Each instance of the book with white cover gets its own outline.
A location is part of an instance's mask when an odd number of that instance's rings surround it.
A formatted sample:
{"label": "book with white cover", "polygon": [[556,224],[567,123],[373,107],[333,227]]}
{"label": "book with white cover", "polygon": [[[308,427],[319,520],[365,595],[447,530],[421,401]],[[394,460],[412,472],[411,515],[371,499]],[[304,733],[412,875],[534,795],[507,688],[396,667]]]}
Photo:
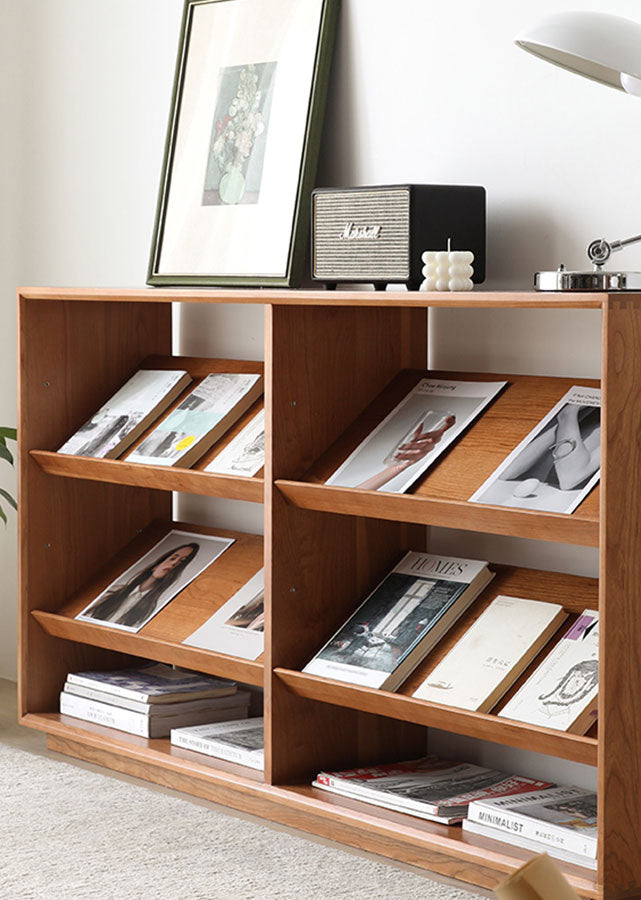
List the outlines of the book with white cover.
{"label": "book with white cover", "polygon": [[97,702],[112,705],[151,717],[174,716],[181,713],[187,713],[204,709],[225,709],[243,704],[250,704],[250,693],[246,691],[239,691],[220,697],[208,697],[192,700],[179,700],[168,703],[146,703],[117,695],[83,685],[67,681],[64,687],[65,692]]}
{"label": "book with white cover", "polygon": [[554,633],[567,616],[562,606],[552,603],[499,595],[490,604],[412,695],[417,698],[460,708],[488,713],[514,682]]}
{"label": "book with white cover", "polygon": [[471,801],[483,797],[489,798],[528,793],[551,785],[547,782],[516,776],[471,764],[459,763],[428,756],[423,759],[342,771],[322,771],[317,776],[314,786],[370,803],[432,820],[452,822],[463,820]]}
{"label": "book with white cover", "polygon": [[184,728],[172,729],[170,739],[173,745],[230,761],[249,767],[264,770],[264,718],[251,718],[238,721]]}
{"label": "book with white cover", "polygon": [[237,686],[235,682],[211,677],[180,669],[174,669],[167,665],[159,663],[136,668],[104,671],[86,671],[67,674],[67,681],[71,684],[77,684],[95,688],[115,696],[127,698],[146,703],[171,703],[179,700],[226,696],[237,692]]}
{"label": "book with white cover", "polygon": [[507,834],[521,835],[547,847],[555,847],[595,860],[597,851],[597,795],[593,791],[571,786],[565,787],[559,786],[536,791],[519,796],[490,799],[480,798],[469,805],[468,819],[488,826]]}
{"label": "book with white cover", "polygon": [[475,382],[449,381],[423,378],[350,455],[325,483],[332,485],[401,493],[407,490],[466,429],[508,382]]}
{"label": "book with white cover", "polygon": [[263,393],[263,376],[256,374],[214,373],[205,377],[165,419],[156,426],[139,446],[127,456],[127,461],[160,466],[180,466],[188,468],[214,444]]}
{"label": "book with white cover", "polygon": [[265,457],[265,435],[264,410],[261,410],[242,430],[210,463],[203,471],[208,472],[246,477],[252,477],[264,467]]}
{"label": "book with white cover", "polygon": [[264,569],[261,569],[211,617],[200,627],[184,640],[184,644],[246,659],[256,660],[264,651]]}
{"label": "book with white cover", "polygon": [[60,695],[60,713],[144,737],[155,738],[168,736],[173,727],[192,725],[237,719],[248,714],[248,703],[239,703],[233,707],[218,709],[214,707],[186,712],[170,716],[150,716],[109,704],[98,702],[63,691]]}
{"label": "book with white cover", "polygon": [[597,719],[598,681],[598,646],[599,642],[598,611],[586,608],[558,643],[525,683],[500,712],[499,716],[578,734],[585,734]]}
{"label": "book with white cover", "polygon": [[485,562],[410,551],[366,598],[356,611],[304,668],[306,673],[371,687],[394,691],[443,636],[493,577]]}
{"label": "book with white cover", "polygon": [[493,840],[501,841],[537,853],[546,852],[551,856],[560,860],[595,870],[597,866],[597,858],[592,858],[573,853],[553,845],[543,844],[539,841],[527,838],[520,834],[507,833],[465,818],[462,822],[462,830],[469,834],[475,834]]}
{"label": "book with white cover", "polygon": [[600,419],[601,391],[597,388],[573,386],[506,458],[470,498],[470,502],[571,514],[597,483],[600,476]]}
{"label": "book with white cover", "polygon": [[125,451],[173,402],[192,380],[188,373],[182,370],[150,370],[142,369],[137,372],[75,433],[58,449],[60,453],[101,458],[115,458]]}

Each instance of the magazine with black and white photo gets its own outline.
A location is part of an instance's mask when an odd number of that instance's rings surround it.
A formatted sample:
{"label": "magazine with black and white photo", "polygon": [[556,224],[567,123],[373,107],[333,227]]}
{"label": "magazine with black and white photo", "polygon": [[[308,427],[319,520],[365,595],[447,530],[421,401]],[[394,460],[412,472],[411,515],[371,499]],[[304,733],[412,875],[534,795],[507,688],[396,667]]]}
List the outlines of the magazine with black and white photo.
{"label": "magazine with black and white photo", "polygon": [[169,739],[173,745],[198,752],[260,770],[264,769],[264,719],[260,717],[200,726],[172,729]]}
{"label": "magazine with black and white photo", "polygon": [[586,608],[547,656],[518,691],[498,714],[499,716],[578,734],[585,734],[597,719],[598,705],[598,675],[599,615],[596,610]]}
{"label": "magazine with black and white photo", "polygon": [[488,478],[470,498],[469,502],[571,514],[600,480],[600,417],[601,391],[597,388],[573,386]]}
{"label": "magazine with black and white photo", "polygon": [[264,467],[265,459],[265,435],[264,410],[261,410],[242,430],[210,463],[203,471],[219,474],[225,474],[246,477],[251,477],[255,475]]}
{"label": "magazine with black and white photo", "polygon": [[192,700],[216,697],[227,697],[237,693],[237,683],[231,681],[172,667],[162,663],[150,663],[139,667],[113,670],[89,670],[67,674],[67,683],[91,688],[102,691],[113,696],[116,704],[122,697],[143,703],[167,704],[185,700]]}
{"label": "magazine with black and white photo", "polygon": [[401,493],[407,490],[463,432],[481,413],[496,395],[506,386],[507,382],[469,382],[437,380],[424,377],[350,455],[325,483],[331,485]]}
{"label": "magazine with black and white photo", "polygon": [[199,628],[184,640],[183,644],[255,661],[264,651],[264,569],[261,569],[212,616]]}
{"label": "magazine with black and white photo", "polygon": [[145,439],[138,447],[127,456],[127,461],[158,466],[172,466],[179,465],[188,468],[218,440],[263,393],[263,377],[257,374],[215,373],[205,377],[185,398]]}
{"label": "magazine with black and white photo", "polygon": [[370,594],[347,621],[304,668],[306,673],[376,688],[394,691],[449,629],[493,577],[486,562],[441,556],[410,551]]}
{"label": "magazine with black and white photo", "polygon": [[138,632],[179,593],[208,567],[233,543],[233,539],[206,534],[183,531],[174,529],[153,546],[148,552],[116,579],[77,615],[76,619],[131,632]]}
{"label": "magazine with black and white photo", "polygon": [[115,458],[125,451],[155,419],[159,417],[182,392],[192,380],[188,373],[182,370],[142,370],[138,371],[76,432],[61,446],[58,452],[73,455],[88,456],[96,458]]}

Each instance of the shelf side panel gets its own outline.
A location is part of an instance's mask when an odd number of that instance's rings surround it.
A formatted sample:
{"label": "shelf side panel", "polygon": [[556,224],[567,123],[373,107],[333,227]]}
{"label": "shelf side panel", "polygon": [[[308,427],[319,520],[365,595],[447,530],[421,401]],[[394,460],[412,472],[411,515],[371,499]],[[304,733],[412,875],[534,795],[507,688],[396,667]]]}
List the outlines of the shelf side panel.
{"label": "shelf side panel", "polygon": [[641,693],[641,555],[639,551],[641,536],[641,342],[641,297],[620,295],[609,298],[604,315],[604,385],[602,443],[602,467],[599,701],[599,829],[600,858],[599,881],[603,883],[604,898],[641,897],[641,804],[641,717],[638,712]]}

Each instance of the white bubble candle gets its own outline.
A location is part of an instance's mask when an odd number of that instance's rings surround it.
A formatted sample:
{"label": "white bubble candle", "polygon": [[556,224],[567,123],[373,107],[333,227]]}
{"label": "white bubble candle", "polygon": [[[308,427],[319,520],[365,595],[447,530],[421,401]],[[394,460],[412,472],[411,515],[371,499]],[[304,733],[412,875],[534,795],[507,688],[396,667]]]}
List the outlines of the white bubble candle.
{"label": "white bubble candle", "polygon": [[471,251],[452,251],[448,239],[448,250],[434,251],[426,251],[422,254],[424,282],[420,285],[422,291],[469,291],[473,289],[473,284],[472,280],[474,255]]}

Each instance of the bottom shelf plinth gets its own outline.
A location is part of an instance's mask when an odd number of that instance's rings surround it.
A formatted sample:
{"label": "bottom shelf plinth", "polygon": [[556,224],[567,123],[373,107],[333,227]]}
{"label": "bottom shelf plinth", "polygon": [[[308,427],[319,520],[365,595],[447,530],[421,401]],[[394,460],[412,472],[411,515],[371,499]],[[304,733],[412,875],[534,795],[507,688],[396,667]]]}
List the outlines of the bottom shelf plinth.
{"label": "bottom shelf plinth", "polygon": [[[533,855],[510,845],[462,833],[460,826],[445,826],[321,791],[308,785],[272,785],[266,782],[261,772],[171,746],[167,739],[149,740],[54,713],[29,713],[21,719],[22,724],[46,732],[49,749],[96,764],[325,838],[485,888],[491,889]],[[581,897],[600,898],[594,871],[559,862],[561,869]]]}

